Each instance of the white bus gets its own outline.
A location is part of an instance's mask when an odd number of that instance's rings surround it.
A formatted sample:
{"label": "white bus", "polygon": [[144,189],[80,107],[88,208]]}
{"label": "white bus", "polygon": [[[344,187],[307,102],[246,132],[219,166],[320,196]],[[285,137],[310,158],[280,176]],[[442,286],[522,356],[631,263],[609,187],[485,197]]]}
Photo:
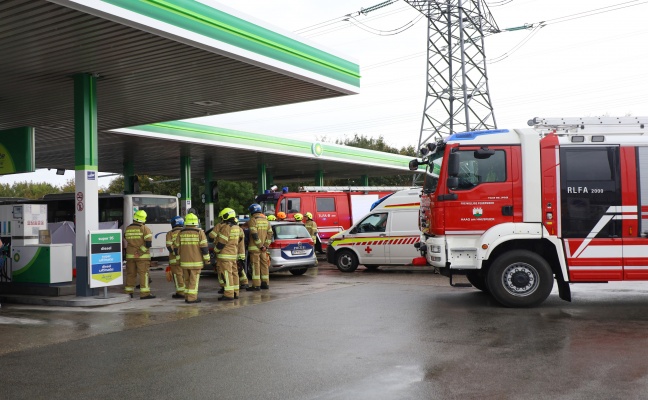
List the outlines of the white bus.
{"label": "white bus", "polygon": [[[146,224],[151,230],[153,234],[153,241],[150,255],[154,258],[167,257],[169,253],[166,249],[166,233],[171,229],[170,220],[179,213],[179,203],[177,197],[165,195],[143,194],[99,194],[98,204],[99,214],[99,222],[106,222],[117,221],[118,227],[122,230],[133,222],[132,218],[135,211],[144,210],[147,214]],[[34,200],[26,200],[26,202],[38,204],[48,204],[48,222],[75,221],[75,200],[73,192],[60,194],[45,195],[42,199]]]}

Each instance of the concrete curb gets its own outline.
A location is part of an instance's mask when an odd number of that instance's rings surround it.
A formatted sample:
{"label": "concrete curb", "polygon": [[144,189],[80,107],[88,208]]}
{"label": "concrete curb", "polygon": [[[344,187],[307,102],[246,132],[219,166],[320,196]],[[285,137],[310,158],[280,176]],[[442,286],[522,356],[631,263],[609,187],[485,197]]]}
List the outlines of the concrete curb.
{"label": "concrete curb", "polygon": [[130,295],[124,294],[109,294],[109,298],[99,297],[60,296],[53,297],[45,296],[13,295],[0,295],[0,301],[6,303],[51,306],[76,307],[92,307],[109,305],[129,302],[131,300]]}

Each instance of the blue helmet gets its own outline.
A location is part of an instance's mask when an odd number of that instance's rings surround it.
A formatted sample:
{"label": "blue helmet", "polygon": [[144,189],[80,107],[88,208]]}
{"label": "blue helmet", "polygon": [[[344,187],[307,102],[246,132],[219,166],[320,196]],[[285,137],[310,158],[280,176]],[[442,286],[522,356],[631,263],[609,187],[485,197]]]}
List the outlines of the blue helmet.
{"label": "blue helmet", "polygon": [[251,214],[257,213],[261,213],[262,211],[260,204],[254,203],[250,205],[248,209]]}
{"label": "blue helmet", "polygon": [[178,227],[183,227],[184,225],[184,219],[180,216],[176,216],[171,219],[171,224],[172,228]]}

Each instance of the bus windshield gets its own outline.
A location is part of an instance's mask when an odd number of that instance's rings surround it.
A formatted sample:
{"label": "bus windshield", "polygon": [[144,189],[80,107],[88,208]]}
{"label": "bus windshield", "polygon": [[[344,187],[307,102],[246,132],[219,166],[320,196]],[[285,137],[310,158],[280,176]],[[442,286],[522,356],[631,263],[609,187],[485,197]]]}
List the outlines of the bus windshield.
{"label": "bus windshield", "polygon": [[147,218],[146,220],[147,224],[160,223],[169,223],[172,218],[177,214],[177,199],[170,197],[157,197],[135,196],[132,198],[134,211],[143,210],[147,213]]}

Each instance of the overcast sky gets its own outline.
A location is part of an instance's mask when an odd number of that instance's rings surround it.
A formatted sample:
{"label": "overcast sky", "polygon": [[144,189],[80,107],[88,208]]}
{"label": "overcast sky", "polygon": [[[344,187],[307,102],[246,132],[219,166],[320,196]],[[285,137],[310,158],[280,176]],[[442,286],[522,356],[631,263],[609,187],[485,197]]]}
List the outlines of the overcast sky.
{"label": "overcast sky", "polygon": [[[600,0],[494,0],[487,2],[500,29],[547,21],[546,26],[538,31],[523,45],[511,53],[531,32],[527,30],[505,32],[487,37],[485,43],[487,59],[503,59],[487,65],[491,96],[498,128],[524,128],[528,119],[535,117],[560,117],[648,115],[648,22],[648,1]],[[374,137],[382,135],[389,144],[396,147],[418,144],[426,82],[426,21],[402,0],[366,15],[356,17],[364,29],[340,18],[382,2],[378,0],[235,0],[221,3],[275,26],[279,30],[301,33],[311,42],[336,51],[359,63],[361,71],[361,94],[340,98],[196,119],[190,121],[238,130],[310,140],[335,140],[359,134]],[[0,182],[19,180],[50,181],[58,177],[51,171],[40,173],[0,177]],[[418,19],[418,23],[401,33],[385,37],[385,32],[393,31]],[[329,20],[333,23],[321,29],[305,29]],[[72,174],[54,182],[63,184]]]}

